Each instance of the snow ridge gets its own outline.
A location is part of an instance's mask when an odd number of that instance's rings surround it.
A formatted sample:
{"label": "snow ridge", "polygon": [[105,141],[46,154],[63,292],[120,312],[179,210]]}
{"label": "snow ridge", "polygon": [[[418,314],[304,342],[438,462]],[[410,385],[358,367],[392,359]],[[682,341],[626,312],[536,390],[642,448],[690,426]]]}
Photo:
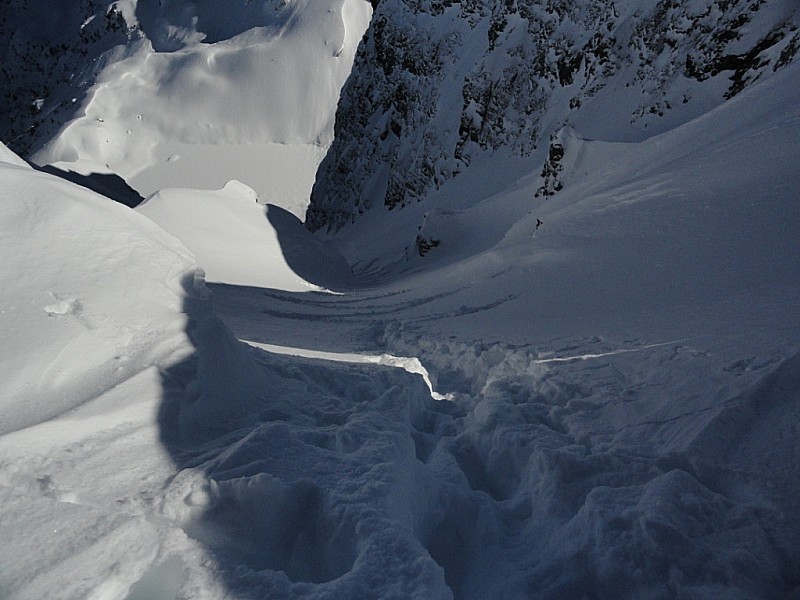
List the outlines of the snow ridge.
{"label": "snow ridge", "polygon": [[382,354],[378,356],[349,353],[335,353],[287,347],[242,340],[248,344],[274,353],[313,358],[335,362],[340,362],[362,364],[373,364],[400,368],[409,373],[420,375],[430,391],[431,397],[435,400],[445,400],[452,399],[452,394],[444,395],[435,391],[431,382],[428,371],[416,357],[400,357],[389,354]]}
{"label": "snow ridge", "polygon": [[[164,187],[218,188],[234,177],[255,188],[261,198],[289,207],[302,218],[316,167],[332,138],[334,116],[340,88],[351,70],[353,56],[372,10],[365,0],[238,0],[223,9],[214,1],[153,0],[54,2],[27,3],[14,1],[0,6],[0,57],[4,67],[0,90],[9,109],[0,116],[0,137],[9,147],[39,165],[54,164],[64,172],[115,174],[130,183],[144,198]],[[287,165],[298,174],[275,186],[272,171],[286,173]]]}

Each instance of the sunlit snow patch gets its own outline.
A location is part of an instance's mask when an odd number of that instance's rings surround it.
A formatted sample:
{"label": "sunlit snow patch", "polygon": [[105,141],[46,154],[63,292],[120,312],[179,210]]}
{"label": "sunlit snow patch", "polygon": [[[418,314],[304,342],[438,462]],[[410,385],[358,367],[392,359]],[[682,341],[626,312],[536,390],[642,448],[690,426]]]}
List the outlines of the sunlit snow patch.
{"label": "sunlit snow patch", "polygon": [[417,357],[400,357],[388,354],[374,355],[368,355],[353,353],[340,353],[320,351],[267,344],[245,340],[240,340],[250,345],[273,353],[338,362],[362,364],[373,364],[400,368],[409,373],[420,375],[430,391],[431,397],[435,400],[453,400],[453,394],[442,394],[435,391],[428,372]]}
{"label": "sunlit snow patch", "polygon": [[256,193],[249,187],[235,180],[229,182],[220,190],[165,189],[147,199],[137,210],[183,241],[195,254],[206,273],[206,280],[231,284],[274,288],[292,291],[323,291],[294,273],[284,258],[276,232],[267,219],[264,206],[258,204]]}
{"label": "sunlit snow patch", "polygon": [[[109,50],[99,59],[96,80],[76,114],[32,159],[39,165],[58,163],[69,171],[69,164],[87,160],[106,167],[136,187],[143,196],[165,187],[218,187],[231,178],[239,178],[301,217],[304,212],[316,168],[332,138],[334,118],[340,90],[352,67],[354,54],[372,14],[370,3],[362,0],[298,0],[269,6],[260,2],[227,4],[224,10],[218,2],[193,2],[183,9],[175,3],[118,3],[128,25],[138,31],[136,41]],[[274,179],[277,163],[282,168],[279,189],[267,179]]]}
{"label": "sunlit snow patch", "polygon": [[0,144],[0,255],[4,256],[0,276],[3,300],[0,318],[0,381],[4,382],[0,400],[0,433],[27,427],[75,408],[159,361],[185,342],[181,279],[195,275],[195,258],[174,238],[142,216],[81,187],[23,166],[20,160],[5,160],[8,151]]}

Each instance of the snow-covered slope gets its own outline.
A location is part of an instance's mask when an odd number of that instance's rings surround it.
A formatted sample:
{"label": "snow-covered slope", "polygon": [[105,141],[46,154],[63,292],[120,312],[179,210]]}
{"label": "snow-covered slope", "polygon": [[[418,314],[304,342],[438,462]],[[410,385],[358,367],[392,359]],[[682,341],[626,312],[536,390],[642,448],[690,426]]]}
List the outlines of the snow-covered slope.
{"label": "snow-covered slope", "polygon": [[[430,0],[381,0],[376,10],[337,112],[336,139],[318,174],[307,217],[311,230],[339,228],[373,207],[392,208],[423,200],[430,206],[429,194],[486,154],[501,151],[527,161],[527,169],[541,171],[544,161],[553,155],[551,136],[568,126],[584,137],[609,141],[638,141],[669,130],[710,110],[755,82],[769,77],[792,61],[800,44],[800,15],[795,1],[708,0],[597,2],[511,0],[507,2]],[[554,182],[542,188],[543,193],[553,192]]]}
{"label": "snow-covered slope", "polygon": [[[251,188],[235,182],[215,192],[168,188],[132,212],[71,184],[35,171],[0,145],[0,328],[0,597],[15,600],[108,598],[475,599],[538,598],[794,598],[800,594],[800,304],[797,300],[800,271],[800,63],[775,67],[793,32],[766,51],[761,77],[723,102],[718,98],[694,114],[684,113],[662,130],[636,135],[584,114],[539,148],[541,162],[506,147],[477,152],[463,171],[401,210],[370,210],[333,236],[312,236],[289,211],[256,205]],[[407,2],[406,8],[430,7],[431,19],[470,13],[491,32],[477,2]],[[167,2],[164,10],[188,49],[203,20]],[[787,3],[765,1],[741,30],[748,43],[759,36],[747,23],[774,24]],[[610,106],[625,93],[611,84],[594,108]],[[223,169],[202,144],[191,146],[211,170]],[[671,3],[669,7],[705,13],[707,3]],[[235,24],[220,18],[215,47]],[[196,262],[218,281],[205,286]],[[338,291],[313,291],[304,281]],[[728,89],[723,76],[708,85]]]}
{"label": "snow-covered slope", "polygon": [[140,1],[95,3],[88,0],[53,9],[48,2],[30,4],[13,2],[0,8],[0,20],[16,30],[0,32],[6,77],[4,84],[9,109],[3,116],[8,122],[0,135],[39,164],[54,164],[64,170],[118,173],[145,197],[164,187],[218,188],[235,177],[257,190],[259,196],[303,216],[315,169],[332,138],[334,113],[340,89],[351,68],[355,49],[369,21],[371,6],[364,0],[264,0],[231,2],[223,11],[217,2]]}
{"label": "snow-covered slope", "polygon": [[[73,184],[35,171],[0,145],[2,292],[0,361],[3,383],[0,398],[0,537],[0,594],[4,599],[131,598],[196,598],[317,596],[320,584],[340,597],[389,596],[415,588],[447,594],[434,560],[394,562],[383,544],[393,518],[376,509],[392,495],[398,432],[386,431],[377,445],[368,439],[407,402],[431,397],[424,381],[399,369],[322,367],[310,361],[272,357],[236,341],[212,312],[212,303],[194,259],[182,244],[143,216]],[[295,445],[291,427],[330,427],[355,401],[378,400],[339,437],[343,455],[325,451],[321,437],[318,446]],[[283,446],[304,464],[291,464],[285,480],[258,470],[268,453],[261,445]],[[215,195],[201,192],[197,214],[219,217],[219,195],[246,195],[238,183]],[[309,233],[285,213],[271,219],[288,236]],[[281,285],[285,271],[275,268],[273,285]],[[413,361],[393,360],[406,370],[415,371]],[[417,550],[405,534],[396,542]]]}
{"label": "snow-covered slope", "polygon": [[102,57],[117,54],[113,49],[124,47],[137,36],[128,27],[119,6],[131,3],[108,2],[100,3],[90,0],[79,0],[71,2],[27,2],[23,0],[9,0],[0,4],[0,61],[3,75],[0,85],[5,108],[0,116],[0,138],[21,155],[27,155],[52,137],[61,126],[75,114],[96,74],[107,63]]}
{"label": "snow-covered slope", "polygon": [[208,281],[265,287],[278,287],[285,290],[300,291],[320,290],[319,286],[308,282],[297,275],[298,270],[305,272],[317,283],[345,286],[351,279],[349,266],[327,244],[314,239],[295,216],[274,205],[262,206],[252,189],[233,179],[218,191],[182,189],[163,189],[135,208],[182,240],[197,257],[204,270]]}
{"label": "snow-covered slope", "polygon": [[180,318],[184,278],[192,278],[197,264],[181,243],[144,218],[100,196],[19,164],[19,159],[7,163],[8,151],[3,147],[1,200],[2,210],[2,312],[2,343],[0,365],[3,390],[0,430],[4,433],[25,427],[63,413],[109,389],[179,349],[185,324]]}
{"label": "snow-covered slope", "polygon": [[[800,278],[798,141],[800,137],[800,66],[794,64],[697,119],[643,142],[599,142],[564,133],[565,155],[573,167],[562,192],[546,200],[534,198],[541,181],[536,172],[518,176],[515,163],[496,156],[443,186],[436,196],[398,212],[372,211],[333,238],[371,287],[342,296],[301,301],[297,296],[214,286],[219,311],[239,335],[284,346],[418,356],[439,393],[454,395],[454,402],[412,406],[402,423],[413,446],[398,499],[398,531],[409,522],[425,556],[435,559],[454,598],[674,597],[723,598],[792,597],[798,590],[800,531],[797,527],[800,312],[797,295]],[[464,198],[503,178],[517,181],[471,203]],[[417,235],[440,242],[421,257]],[[432,586],[418,594],[437,598]]]}
{"label": "snow-covered slope", "polygon": [[[210,559],[203,545],[188,538],[181,524],[193,515],[181,496],[169,501],[162,488],[177,474],[171,445],[231,430],[243,413],[250,414],[269,392],[268,379],[261,378],[246,347],[236,342],[216,317],[195,260],[180,241],[143,216],[83,188],[35,171],[0,145],[0,276],[2,303],[0,310],[0,538],[0,598],[173,598],[180,589],[199,588],[211,598],[225,596],[224,587],[201,566]],[[174,415],[182,403],[192,404],[192,414]]]}

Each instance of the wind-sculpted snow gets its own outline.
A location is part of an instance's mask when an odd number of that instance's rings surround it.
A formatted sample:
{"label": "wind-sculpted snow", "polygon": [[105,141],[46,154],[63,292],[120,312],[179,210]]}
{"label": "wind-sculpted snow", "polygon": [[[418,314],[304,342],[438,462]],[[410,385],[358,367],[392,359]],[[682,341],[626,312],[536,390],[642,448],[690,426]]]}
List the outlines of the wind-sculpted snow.
{"label": "wind-sculpted snow", "polygon": [[[274,521],[249,508],[312,494],[302,487],[273,489],[278,483],[257,473],[266,471],[286,483],[300,470],[323,487],[312,492],[327,506],[324,517],[317,512],[320,500],[301,500],[313,529],[297,533],[292,523],[245,535],[248,544],[273,543],[272,535],[286,535],[295,550],[311,538],[322,551],[306,552],[315,570],[278,551],[266,552],[281,562],[237,582],[240,589],[306,598],[298,587],[274,587],[272,570],[284,572],[291,581],[317,582],[317,592],[374,597],[392,593],[386,579],[428,597],[483,598],[524,597],[673,597],[699,590],[710,597],[784,596],[794,584],[784,576],[800,564],[794,545],[799,533],[792,519],[795,494],[786,492],[792,475],[771,492],[755,473],[768,461],[778,461],[766,470],[797,469],[786,464],[800,449],[792,424],[797,408],[796,357],[777,349],[743,362],[731,359],[745,338],[715,338],[716,358],[699,339],[647,343],[599,338],[555,340],[540,348],[439,339],[421,334],[424,318],[407,296],[418,297],[420,289],[379,296],[375,291],[306,298],[214,285],[220,314],[231,323],[246,322],[249,336],[263,328],[266,336],[280,342],[288,335],[297,343],[380,347],[393,354],[420,357],[437,389],[451,391],[450,402],[432,401],[420,383],[376,400],[355,402],[354,391],[365,400],[375,379],[348,382],[340,367],[303,365],[303,380],[325,388],[326,401],[303,402],[300,423],[296,407],[278,410],[227,459],[247,500],[233,501],[232,492],[214,492],[212,503],[220,502],[226,531],[238,531],[239,511],[246,511],[249,521]],[[328,481],[328,471],[352,473],[354,459],[373,463],[370,493],[347,493],[348,514],[374,515],[382,525],[381,550],[369,544],[369,560],[357,553],[369,528],[330,524],[342,485]],[[419,578],[417,569],[397,573],[398,564],[417,565],[422,558],[435,560],[434,581]],[[379,453],[365,450],[388,442],[395,452],[388,480]],[[774,426],[779,441],[775,451],[764,455],[758,435]],[[373,577],[369,589],[361,588],[364,562],[388,577]],[[338,557],[358,557],[336,567],[324,554],[333,543]],[[451,297],[428,298],[428,308],[454,305]],[[346,355],[299,351],[322,359],[345,360]],[[233,539],[218,551],[224,556],[235,555]],[[397,321],[375,321],[377,308]],[[346,419],[333,422],[327,418],[344,409]],[[320,533],[319,527],[345,536],[339,539]],[[736,439],[753,440],[735,451]],[[255,571],[254,556],[241,559]],[[372,513],[379,496],[382,516]],[[327,377],[336,371],[336,386]],[[289,370],[277,379],[287,382]]]}
{"label": "wind-sculpted snow", "polygon": [[[118,174],[146,197],[164,187],[220,187],[235,176],[256,189],[261,195],[304,214],[313,173],[333,135],[333,122],[339,91],[351,68],[353,56],[372,10],[366,0],[257,0],[226,3],[142,0],[98,2],[83,0],[76,2],[4,3],[0,9],[0,58],[3,64],[2,91],[8,108],[0,118],[0,139],[38,164],[55,164],[63,170]],[[298,181],[284,190],[264,183],[263,164],[273,161],[290,162],[280,173]],[[217,155],[234,157],[217,161]]]}
{"label": "wind-sculpted snow", "polygon": [[180,242],[143,217],[113,204],[103,197],[49,175],[37,172],[18,160],[0,163],[2,182],[0,197],[3,265],[0,274],[3,292],[1,376],[3,392],[0,404],[0,431],[7,432],[26,427],[67,411],[124,381],[143,368],[180,349],[183,323],[172,315],[180,308],[182,293],[180,277],[196,270],[195,260]]}
{"label": "wind-sculpted snow", "polygon": [[[800,167],[800,64],[794,62],[753,83],[696,119],[640,141],[593,139],[580,127],[563,127],[547,145],[548,172],[504,150],[481,154],[425,201],[393,212],[371,211],[333,237],[313,236],[286,210],[257,206],[252,188],[235,182],[218,191],[167,189],[141,207],[183,242],[140,215],[70,183],[36,171],[0,145],[0,332],[0,598],[18,600],[107,598],[470,599],[538,598],[794,598],[800,591],[800,434],[800,305],[797,301]],[[430,18],[469,11],[464,27],[487,24],[478,2],[436,2]],[[206,284],[201,270],[205,261],[218,282]]]}
{"label": "wind-sculpted snow", "polygon": [[758,2],[739,0],[636,2],[473,2],[384,0],[379,2],[338,108],[335,141],[319,170],[306,220],[311,230],[337,230],[372,208],[382,207],[390,209],[429,199],[429,195],[487,153],[502,151],[527,159],[531,171],[540,169],[550,153],[551,137],[564,127],[574,128],[581,136],[609,141],[638,141],[671,129],[702,114],[793,62],[800,40],[797,6],[789,0]]}
{"label": "wind-sculpted snow", "polygon": [[327,361],[360,364],[371,364],[396,367],[413,374],[420,375],[428,388],[433,399],[438,400],[445,400],[452,399],[452,394],[444,395],[434,390],[428,371],[416,357],[404,357],[387,354],[375,355],[351,353],[343,353],[323,352],[299,348],[292,348],[243,340],[250,345],[278,354],[285,354],[310,358],[316,358]]}
{"label": "wind-sculpted snow", "polygon": [[[247,285],[275,285],[280,278],[282,287],[298,291],[319,289],[298,277],[285,262],[274,229],[269,226],[264,206],[259,204],[254,190],[237,181],[230,181],[220,190],[211,191],[179,189],[163,189],[137,207],[137,211],[147,216],[171,233],[179,237],[195,254],[203,266],[207,280]],[[285,276],[277,277],[281,269]]]}

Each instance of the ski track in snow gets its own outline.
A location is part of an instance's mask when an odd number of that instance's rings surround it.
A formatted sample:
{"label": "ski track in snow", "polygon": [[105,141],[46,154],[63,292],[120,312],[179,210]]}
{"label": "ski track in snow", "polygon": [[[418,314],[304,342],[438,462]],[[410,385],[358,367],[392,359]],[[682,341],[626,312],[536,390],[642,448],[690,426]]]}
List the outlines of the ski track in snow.
{"label": "ski track in snow", "polygon": [[686,339],[667,342],[651,344],[647,344],[636,348],[624,348],[613,350],[607,352],[550,358],[543,358],[535,360],[533,364],[544,364],[590,360],[634,352],[640,352],[643,350],[665,346],[671,346],[688,341]]}

